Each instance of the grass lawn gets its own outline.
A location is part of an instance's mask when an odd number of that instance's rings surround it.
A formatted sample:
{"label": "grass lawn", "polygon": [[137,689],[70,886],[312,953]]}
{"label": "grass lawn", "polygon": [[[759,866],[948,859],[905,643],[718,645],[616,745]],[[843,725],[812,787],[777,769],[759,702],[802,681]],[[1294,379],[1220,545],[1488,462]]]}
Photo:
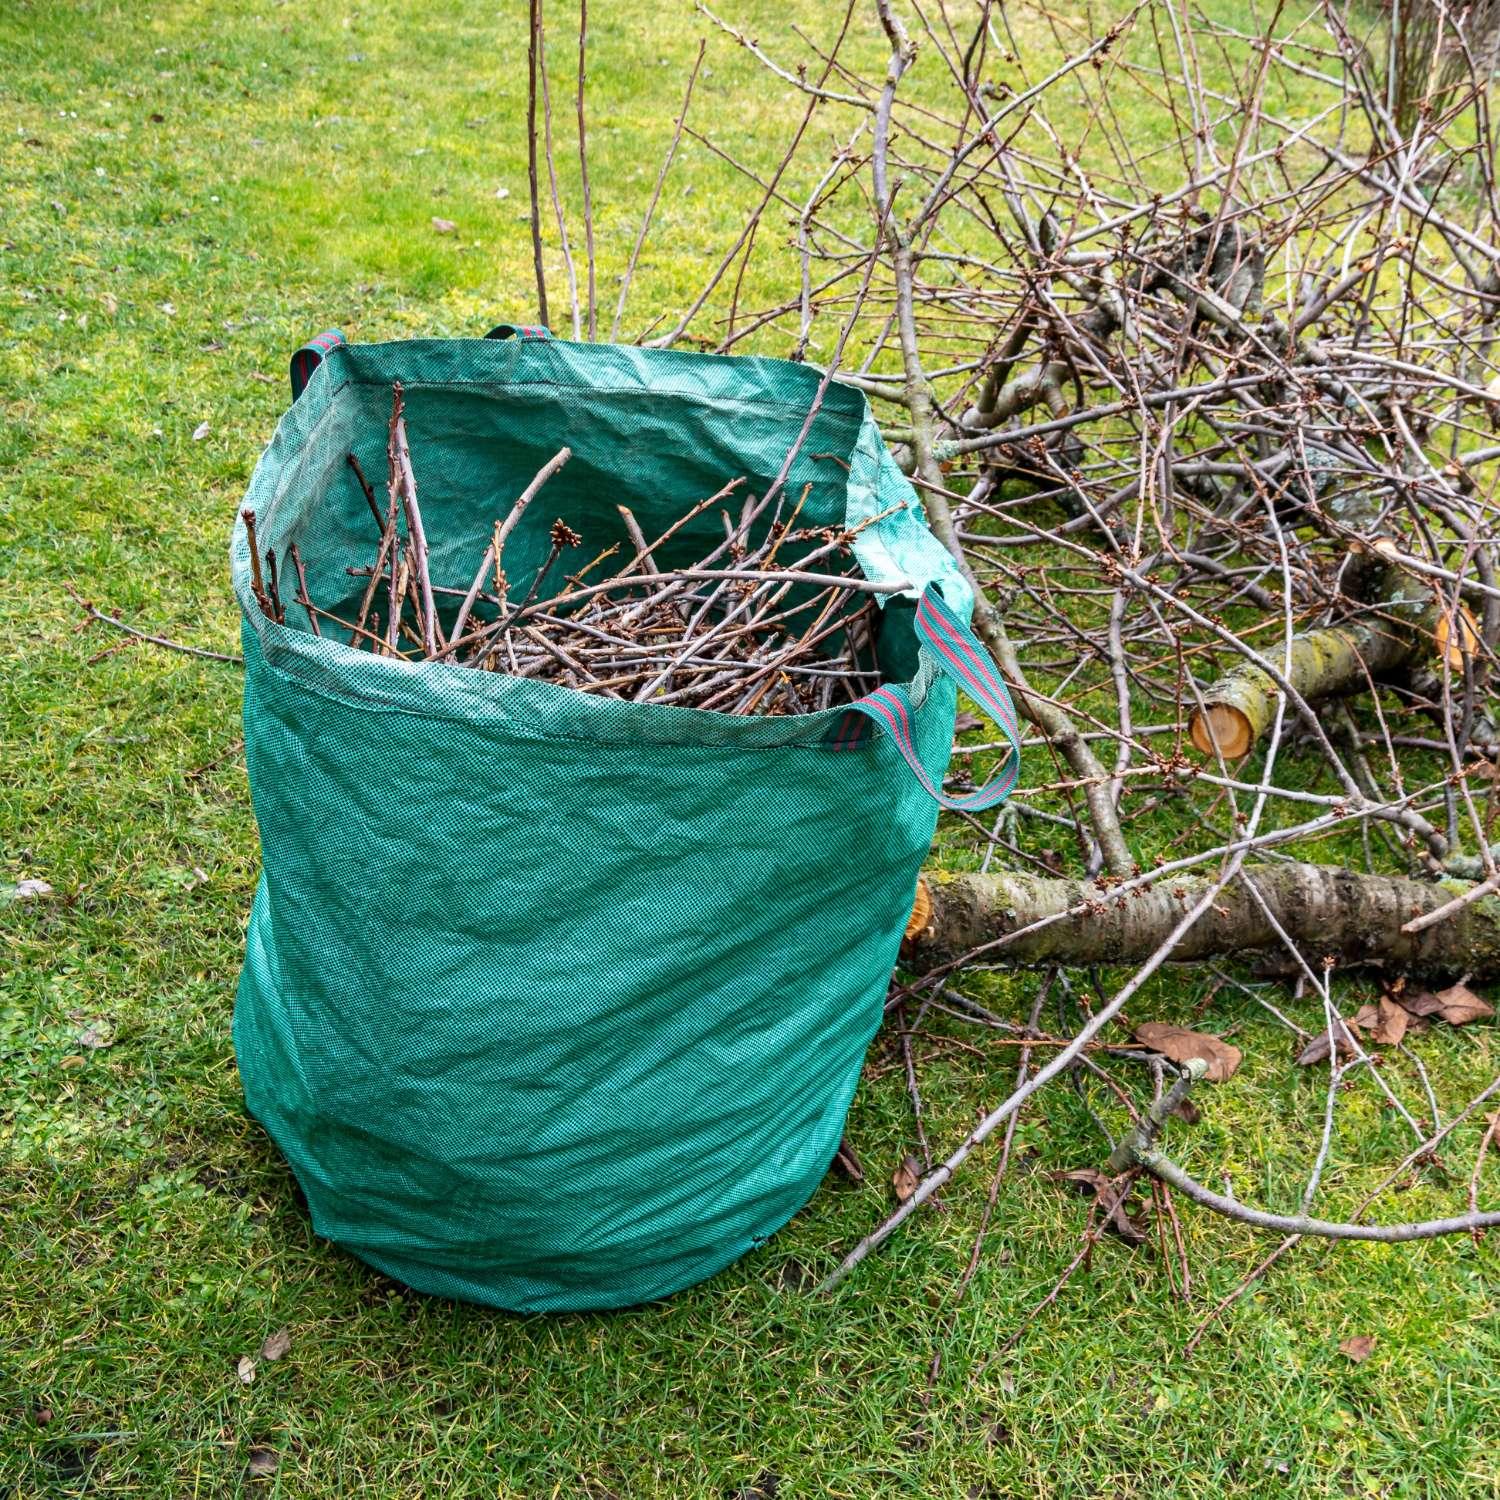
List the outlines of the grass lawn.
{"label": "grass lawn", "polygon": [[[663,1303],[607,1316],[518,1317],[416,1297],[312,1236],[285,1165],[243,1106],[228,1029],[258,849],[238,743],[238,672],[80,632],[66,582],[151,629],[228,651],[238,636],[225,556],[234,506],[286,400],[285,358],[307,335],[336,324],[354,339],[480,334],[497,321],[535,319],[525,207],[525,24],[521,5],[149,0],[144,6],[13,0],[0,8],[0,166],[7,189],[0,231],[0,955],[0,1496],[835,1496],[1492,1495],[1500,1492],[1500,1332],[1495,1244],[1301,1246],[1183,1360],[1188,1335],[1271,1244],[1184,1208],[1193,1284],[1185,1297],[1156,1249],[1109,1241],[1010,1353],[998,1353],[1075,1253],[1087,1208],[1049,1174],[1102,1161],[1098,1095],[1058,1086],[1024,1117],[974,1282],[956,1314],[949,1304],[981,1220],[993,1151],[829,1301],[805,1296],[806,1283],[884,1214],[890,1173],[912,1145],[911,1114],[890,1041],[877,1042],[849,1127],[868,1170],[860,1189],[833,1177],[787,1231],[710,1282]],[[1131,1014],[1233,1030],[1247,1063],[1172,1140],[1188,1167],[1279,1209],[1293,1208],[1322,1114],[1323,1079],[1291,1067],[1286,1037],[1245,994],[1192,970],[1152,987]],[[705,23],[692,9],[596,2],[591,20],[591,142],[604,304],[613,299]],[[688,303],[749,210],[745,179],[686,139],[622,324],[626,337]],[[721,36],[713,39],[693,116],[729,152],[768,167],[801,105]],[[1010,1048],[983,1058],[932,1040],[924,1066],[934,1143],[955,1142],[1014,1075]],[[1334,1216],[1407,1148],[1378,1094],[1364,1083],[1346,1103],[1323,1210]],[[1442,1098],[1464,1100],[1496,1070],[1494,1030],[1474,1026],[1417,1043]],[[1478,1130],[1385,1207],[1402,1218],[1457,1210]],[[731,19],[784,57],[794,53],[791,7],[732,0]],[[554,51],[559,141],[571,144],[571,17],[558,13]],[[790,257],[746,279],[747,307],[790,295],[796,274]],[[1036,979],[985,977],[975,991],[1024,1018]],[[236,1364],[285,1326],[291,1351],[243,1383]],[[859,9],[857,56],[882,57],[873,15]],[[803,184],[822,171],[830,136],[813,131]],[[825,2],[799,18],[825,37],[839,17]],[[6,899],[26,877],[51,883],[49,899]],[[1374,1353],[1356,1365],[1337,1346],[1373,1334]],[[791,337],[768,330],[756,348],[784,354]]]}

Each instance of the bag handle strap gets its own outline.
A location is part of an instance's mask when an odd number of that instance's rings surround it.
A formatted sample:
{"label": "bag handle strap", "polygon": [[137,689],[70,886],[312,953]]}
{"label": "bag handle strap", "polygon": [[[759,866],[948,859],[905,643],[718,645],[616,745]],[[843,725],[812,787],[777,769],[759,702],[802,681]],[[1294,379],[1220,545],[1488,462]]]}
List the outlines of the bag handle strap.
{"label": "bag handle strap", "polygon": [[923,764],[914,744],[913,725],[917,710],[903,685],[882,686],[852,705],[834,736],[833,749],[843,750],[860,743],[865,719],[887,731],[921,785],[943,808],[977,812],[995,806],[1007,798],[1018,781],[1021,753],[1014,705],[996,664],[965,622],[944,601],[935,585],[929,585],[921,597],[914,620],[917,638],[936,665],[982,708],[1009,741],[1010,749],[1004,764],[982,788],[961,796],[948,797]]}
{"label": "bag handle strap", "polygon": [[339,329],[329,329],[310,340],[295,351],[290,360],[290,382],[293,402],[299,398],[313,374],[331,351],[346,344],[346,340]]}
{"label": "bag handle strap", "polygon": [[548,328],[540,325],[529,326],[525,325],[499,324],[484,335],[489,340],[504,340],[510,338],[551,340],[553,336]]}

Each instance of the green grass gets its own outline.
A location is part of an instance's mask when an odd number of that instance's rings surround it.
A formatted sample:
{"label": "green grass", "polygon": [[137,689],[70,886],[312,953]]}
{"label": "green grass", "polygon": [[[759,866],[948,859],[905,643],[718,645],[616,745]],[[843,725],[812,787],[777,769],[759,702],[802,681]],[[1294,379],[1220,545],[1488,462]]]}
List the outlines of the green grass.
{"label": "green grass", "polygon": [[[258,851],[237,741],[239,682],[234,670],[117,644],[96,630],[79,636],[65,581],[166,633],[232,650],[237,626],[224,555],[233,507],[285,401],[284,359],[306,334],[337,323],[353,338],[482,333],[493,321],[533,319],[525,209],[525,47],[516,7],[289,4],[12,4],[0,12],[0,168],[9,187],[0,238],[0,642],[0,881],[44,877],[55,897],[0,909],[0,1495],[754,1496],[836,1496],[1485,1495],[1500,1491],[1500,1348],[1494,1246],[1301,1247],[1183,1361],[1186,1337],[1269,1244],[1199,1213],[1184,1212],[1193,1296],[1175,1295],[1160,1253],[1109,1242],[1010,1354],[997,1353],[1075,1252],[1087,1209],[1048,1174],[1102,1158],[1090,1109],[1119,1118],[1104,1093],[1056,1088],[1023,1119],[983,1257],[930,1392],[927,1372],[980,1219],[993,1151],[828,1302],[801,1294],[889,1206],[888,1176],[913,1142],[893,1041],[878,1041],[849,1126],[869,1172],[859,1190],[833,1179],[783,1234],[709,1283],[664,1303],[608,1316],[521,1318],[415,1297],[313,1237],[282,1161],[242,1106],[228,1024]],[[1232,1030],[1248,1061],[1172,1142],[1190,1168],[1284,1210],[1293,1207],[1322,1108],[1322,1081],[1291,1068],[1286,1037],[1244,996],[1195,971],[1152,986],[1131,1013]],[[615,4],[592,17],[593,163],[606,308],[670,130],[702,22],[688,9]],[[686,304],[749,210],[743,178],[687,142],[639,273],[625,332]],[[696,115],[726,148],[765,168],[799,105],[722,38],[711,46]],[[955,1142],[1014,1074],[1009,1048],[986,1057],[923,1042],[933,1141]],[[1346,1099],[1325,1208],[1347,1208],[1405,1147],[1371,1086]],[[1464,1098],[1496,1069],[1493,1032],[1473,1027],[1416,1043],[1445,1100]],[[1466,1131],[1390,1210],[1406,1216],[1449,1210],[1462,1193],[1478,1132]],[[789,58],[788,7],[739,0],[732,19]],[[977,978],[989,1004],[1024,1016],[1035,979]],[[235,1363],[284,1325],[292,1352],[241,1384]],[[747,277],[747,306],[782,297],[795,281],[787,259]],[[568,141],[567,45],[555,42],[561,140]],[[1354,1334],[1377,1335],[1375,1354],[1356,1367],[1336,1347]],[[861,10],[855,53],[877,65],[883,45]],[[279,1455],[274,1478],[248,1479],[252,1448]],[[1183,829],[1169,821],[1141,833],[1144,858]],[[78,1044],[96,1019],[114,1029],[106,1049]],[[806,19],[825,36],[837,17],[824,5]],[[1415,1076],[1393,1059],[1391,1076],[1414,1098]],[[784,329],[757,346],[785,353]]]}

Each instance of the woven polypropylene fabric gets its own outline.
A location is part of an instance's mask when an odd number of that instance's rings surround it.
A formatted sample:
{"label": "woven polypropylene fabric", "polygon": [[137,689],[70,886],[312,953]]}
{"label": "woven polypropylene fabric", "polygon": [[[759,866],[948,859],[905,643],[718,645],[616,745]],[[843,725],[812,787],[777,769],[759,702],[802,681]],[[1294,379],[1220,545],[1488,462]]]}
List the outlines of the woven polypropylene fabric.
{"label": "woven polypropylene fabric", "polygon": [[[710,1275],[779,1228],[814,1192],[837,1146],[933,831],[937,809],[883,732],[838,752],[830,739],[845,713],[747,717],[601,699],[541,681],[375,656],[311,634],[295,604],[279,627],[253,603],[243,523],[230,546],[235,588],[244,614],[246,755],[264,855],[235,1015],[235,1041],[248,1104],[284,1152],[304,1189],[317,1231],[417,1289],[522,1310],[620,1306],[660,1296]],[[266,548],[299,543],[314,600],[351,616],[363,584],[344,568],[373,554],[378,537],[345,455],[382,477],[392,382],[399,379],[435,582],[466,586],[498,514],[563,443],[574,455],[527,512],[505,550],[512,590],[528,586],[559,516],[585,537],[584,557],[624,535],[616,505],[628,504],[652,536],[734,476],[761,495],[791,450],[819,386],[815,372],[781,362],[514,339],[335,347],[279,426],[246,496]],[[846,526],[896,508],[859,534],[854,554],[865,575],[912,585],[882,611],[881,670],[909,687],[923,761],[940,778],[952,743],[956,691],[916,647],[910,621],[920,589],[935,581],[966,619],[972,598],[886,453],[859,393],[832,385],[785,483],[793,503],[809,485],[798,526]],[[673,539],[662,565],[691,563],[723,536],[712,510]]]}

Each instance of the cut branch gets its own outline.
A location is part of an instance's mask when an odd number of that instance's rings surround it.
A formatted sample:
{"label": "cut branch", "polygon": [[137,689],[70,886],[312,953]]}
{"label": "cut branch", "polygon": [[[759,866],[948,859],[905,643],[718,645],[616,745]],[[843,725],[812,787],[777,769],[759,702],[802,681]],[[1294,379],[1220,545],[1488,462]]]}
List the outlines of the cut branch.
{"label": "cut branch", "polygon": [[[1447,658],[1450,669],[1462,676],[1465,658],[1478,644],[1478,631],[1466,607],[1458,605],[1456,630],[1426,584],[1406,581],[1394,566],[1385,569],[1391,583],[1371,617],[1298,634],[1290,643],[1286,677],[1296,691],[1309,704],[1368,687],[1371,680],[1398,675],[1429,655]],[[1280,687],[1269,674],[1253,662],[1244,662],[1209,687],[1188,720],[1193,745],[1204,755],[1221,754],[1227,761],[1240,759],[1252,750],[1272,720]]]}
{"label": "cut branch", "polygon": [[[1283,948],[1282,931],[1313,955],[1348,965],[1372,965],[1414,975],[1500,977],[1500,898],[1485,897],[1457,907],[1452,900],[1465,889],[1456,882],[1430,883],[1309,864],[1247,865],[1264,907],[1242,882],[1227,887],[1171,953],[1170,963],[1193,962]],[[1151,956],[1182,915],[1213,883],[1206,877],[1170,875],[1150,886],[1122,894],[1107,884],[1005,873],[944,878],[934,873],[918,887],[928,915],[907,938],[903,962],[917,973],[976,955],[986,962],[1022,966],[1138,963]],[[1447,906],[1447,919],[1412,931],[1402,929]]]}

